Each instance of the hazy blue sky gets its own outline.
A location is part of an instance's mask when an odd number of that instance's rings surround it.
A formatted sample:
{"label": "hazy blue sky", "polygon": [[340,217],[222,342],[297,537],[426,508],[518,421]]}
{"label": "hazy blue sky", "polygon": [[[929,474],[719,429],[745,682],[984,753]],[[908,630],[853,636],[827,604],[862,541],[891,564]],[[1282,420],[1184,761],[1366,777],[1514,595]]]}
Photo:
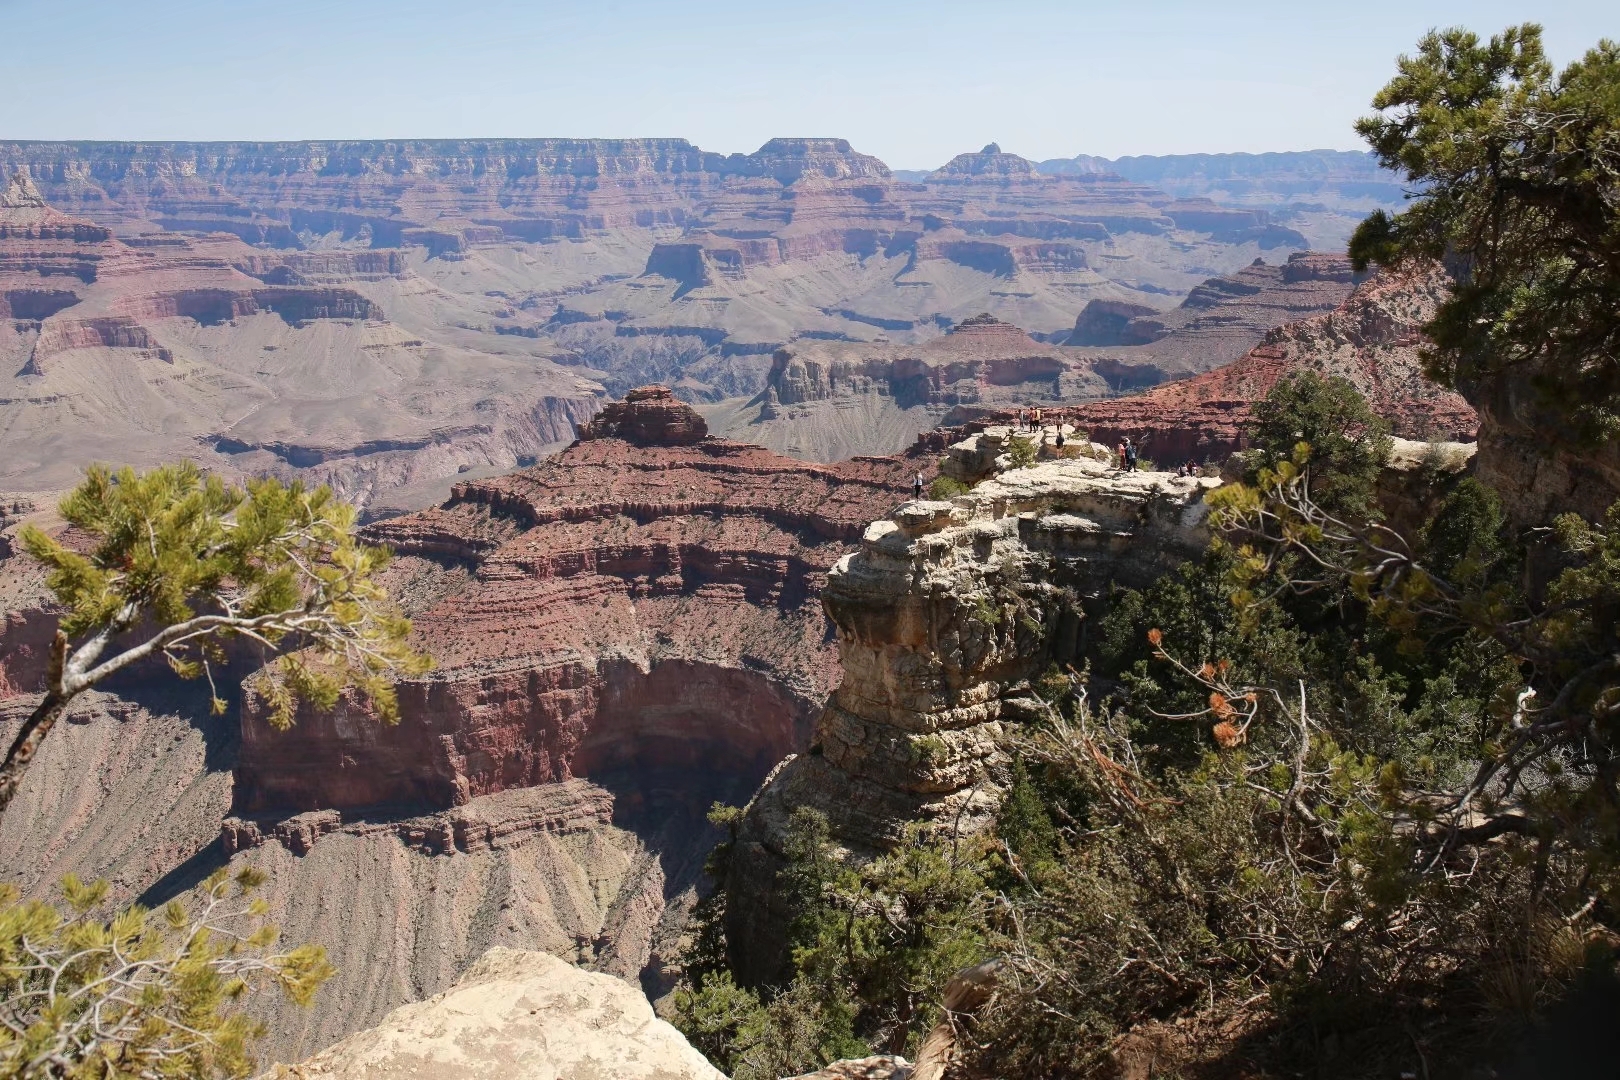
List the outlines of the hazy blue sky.
{"label": "hazy blue sky", "polygon": [[1391,0],[1252,2],[1205,0],[935,2],[718,0],[596,0],[590,3],[480,0],[0,0],[0,139],[252,139],[525,136],[679,136],[721,152],[750,150],[775,135],[836,135],[900,168],[927,168],[991,140],[1027,157],[1354,147],[1350,124],[1424,29],[1461,23],[1484,33],[1530,17],[1544,24],[1555,61],[1566,62],[1603,36],[1620,37],[1620,4],[1612,0]]}

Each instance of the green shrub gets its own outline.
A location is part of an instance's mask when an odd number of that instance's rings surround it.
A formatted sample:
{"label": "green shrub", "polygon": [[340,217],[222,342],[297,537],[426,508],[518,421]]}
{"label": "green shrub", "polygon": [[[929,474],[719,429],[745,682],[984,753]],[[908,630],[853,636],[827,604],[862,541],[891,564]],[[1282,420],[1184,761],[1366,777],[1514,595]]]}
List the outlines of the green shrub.
{"label": "green shrub", "polygon": [[1036,462],[1038,455],[1037,447],[1033,439],[1013,435],[1009,440],[1007,446],[1007,454],[1013,469],[1020,469],[1030,467]]}

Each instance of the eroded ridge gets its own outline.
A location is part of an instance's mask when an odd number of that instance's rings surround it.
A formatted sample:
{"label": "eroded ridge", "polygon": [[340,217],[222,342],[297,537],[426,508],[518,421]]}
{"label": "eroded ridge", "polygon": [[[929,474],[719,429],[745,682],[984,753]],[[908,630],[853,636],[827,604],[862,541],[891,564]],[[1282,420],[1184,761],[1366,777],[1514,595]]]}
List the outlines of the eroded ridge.
{"label": "eroded ridge", "polygon": [[270,730],[259,697],[248,694],[236,794],[238,812],[250,816],[380,806],[444,808],[491,792],[570,779],[676,771],[752,786],[783,756],[807,745],[813,715],[837,678],[837,656],[818,599],[828,570],[871,521],[902,501],[924,459],[872,458],[819,467],[722,439],[689,437],[701,418],[661,388],[651,388],[608,410],[586,437],[555,458],[513,475],[458,485],[446,506],[374,526],[374,534],[400,554],[394,587],[413,610],[417,643],[437,658],[438,670],[401,688],[402,723],[381,728],[350,704],[328,715],[306,713],[288,734]]}

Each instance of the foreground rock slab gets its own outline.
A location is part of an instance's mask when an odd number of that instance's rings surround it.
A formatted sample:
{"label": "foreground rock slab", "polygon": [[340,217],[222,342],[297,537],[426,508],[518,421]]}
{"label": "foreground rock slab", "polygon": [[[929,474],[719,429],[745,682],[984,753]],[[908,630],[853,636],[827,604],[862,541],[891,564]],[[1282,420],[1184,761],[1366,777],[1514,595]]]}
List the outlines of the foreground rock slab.
{"label": "foreground rock slab", "polygon": [[432,998],[397,1008],[376,1027],[358,1032],[299,1065],[279,1065],[264,1076],[276,1080],[380,1080],[397,1076],[452,1080],[723,1080],[723,1076],[669,1024],[656,1018],[646,998],[632,986],[610,976],[582,971],[549,954],[495,947],[479,960],[453,988]]}

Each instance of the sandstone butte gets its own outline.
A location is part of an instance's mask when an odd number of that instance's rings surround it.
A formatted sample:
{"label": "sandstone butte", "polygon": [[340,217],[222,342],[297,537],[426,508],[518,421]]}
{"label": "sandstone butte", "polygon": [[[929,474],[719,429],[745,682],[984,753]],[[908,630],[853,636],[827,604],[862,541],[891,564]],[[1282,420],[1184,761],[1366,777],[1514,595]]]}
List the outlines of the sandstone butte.
{"label": "sandstone butte", "polygon": [[415,641],[438,661],[435,673],[401,687],[403,722],[393,729],[357,722],[345,712],[301,715],[293,732],[271,731],[250,688],[246,703],[235,799],[242,814],[394,805],[439,809],[502,790],[641,768],[760,777],[785,754],[805,745],[814,712],[836,678],[836,658],[818,603],[825,572],[871,521],[905,499],[924,459],[871,458],[820,467],[707,435],[702,418],[663,387],[647,387],[604,409],[573,447],[527,471],[458,485],[445,507],[377,524],[370,532],[401,556],[397,590],[414,603]]}

